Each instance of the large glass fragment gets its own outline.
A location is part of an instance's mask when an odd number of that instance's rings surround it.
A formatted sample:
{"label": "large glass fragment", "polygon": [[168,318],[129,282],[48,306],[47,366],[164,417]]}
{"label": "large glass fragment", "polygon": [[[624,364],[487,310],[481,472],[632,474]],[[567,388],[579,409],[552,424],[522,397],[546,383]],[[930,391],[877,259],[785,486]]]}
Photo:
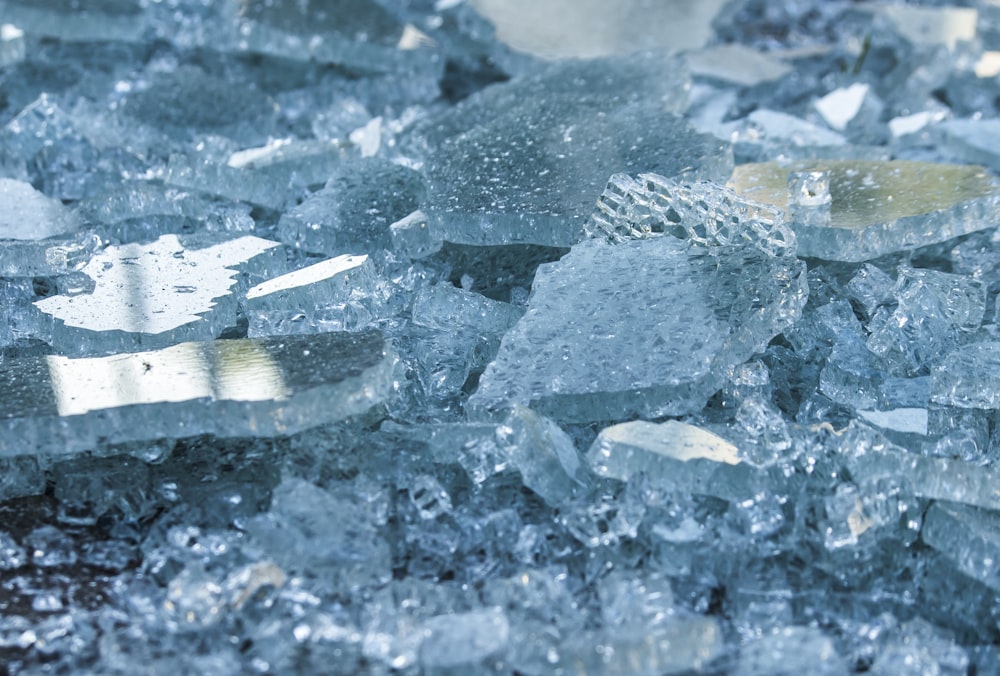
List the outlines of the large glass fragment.
{"label": "large glass fragment", "polygon": [[[141,345],[166,344],[180,340],[213,338],[236,320],[225,312],[232,311],[235,300],[230,294],[238,273],[235,267],[278,247],[277,243],[251,236],[221,241],[208,241],[209,246],[186,246],[176,235],[166,235],[148,244],[130,244],[108,248],[94,256],[81,270],[95,282],[91,293],[51,296],[36,302],[35,307],[53,320],[51,328],[39,331],[70,354],[90,350],[109,352]],[[284,262],[258,260],[258,266],[265,273]],[[228,297],[228,302],[216,300]]]}
{"label": "large glass fragment", "polygon": [[636,416],[678,415],[698,410],[720,386],[725,368],[742,362],[798,317],[807,293],[802,264],[790,257],[773,257],[748,247],[722,251],[716,256],[696,252],[672,236],[612,245],[594,240],[581,243],[559,261],[538,267],[527,314],[503,338],[497,359],[489,365],[468,405],[481,414],[522,403],[558,421],[594,421]]}
{"label": "large glass fragment", "polygon": [[789,208],[788,179],[790,172],[825,172],[829,174],[831,198],[830,223],[825,227],[811,226],[790,220],[798,238],[799,255],[824,259],[858,262],[905,249],[933,244],[992,226],[991,215],[1000,203],[996,182],[979,167],[900,161],[885,162],[844,160],[840,161],[802,161],[785,164],[773,163],[749,164],[738,166],[727,184],[740,195],[785,210]]}
{"label": "large glass fragment", "polygon": [[352,334],[330,333],[307,337],[286,337],[183,343],[160,350],[100,357],[70,358],[55,355],[7,360],[0,364],[3,398],[0,404],[0,457],[33,454],[66,454],[104,450],[113,445],[210,434],[223,437],[270,436],[284,435],[364,413],[388,398],[391,388],[394,357],[380,332]]}
{"label": "large glass fragment", "polygon": [[924,542],[942,553],[953,562],[960,571],[984,583],[993,589],[1000,590],[1000,512],[945,502],[936,502],[928,509],[921,535]]}
{"label": "large glass fragment", "polygon": [[549,66],[539,74],[488,88],[446,113],[418,125],[411,142],[418,148],[431,148],[427,158],[428,198],[422,210],[445,240],[468,244],[500,244],[521,242],[564,247],[579,239],[579,229],[610,174],[617,172],[651,171],[668,177],[683,174],[690,179],[720,179],[732,159],[727,144],[693,131],[683,120],[664,114],[683,109],[686,101],[686,78],[683,66],[677,58],[656,54],[644,54],[585,62],[567,62]]}

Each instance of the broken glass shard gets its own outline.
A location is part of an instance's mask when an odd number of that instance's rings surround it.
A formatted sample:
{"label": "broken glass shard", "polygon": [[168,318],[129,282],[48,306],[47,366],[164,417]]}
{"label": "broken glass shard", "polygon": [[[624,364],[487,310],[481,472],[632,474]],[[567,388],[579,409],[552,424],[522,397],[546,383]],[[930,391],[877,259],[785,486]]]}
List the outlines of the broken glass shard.
{"label": "broken glass shard", "polygon": [[385,299],[379,284],[379,278],[368,256],[343,255],[314,264],[258,284],[247,291],[244,303],[244,312],[249,323],[248,333],[250,337],[358,330],[370,324],[381,316],[385,309]]}
{"label": "broken glass shard", "polygon": [[163,181],[172,186],[208,194],[232,200],[245,202],[273,210],[282,209],[288,198],[292,175],[288,167],[280,165],[274,170],[255,170],[235,168],[212,159],[195,155],[190,158],[178,155],[171,155]]}
{"label": "broken glass shard", "polygon": [[331,255],[347,253],[364,253],[376,247],[390,248],[390,226],[414,211],[423,198],[424,190],[420,174],[404,166],[379,158],[367,158],[343,164],[329,180],[325,187],[282,215],[278,227],[279,235],[283,241],[306,251]]}
{"label": "broken glass shard", "polygon": [[0,239],[27,240],[39,240],[69,233],[77,229],[80,224],[79,219],[59,201],[50,198],[37,191],[29,183],[0,177]]}
{"label": "broken glass shard", "polygon": [[733,173],[728,185],[741,196],[785,210],[789,209],[789,175],[794,172],[825,172],[829,174],[831,201],[829,226],[812,226],[790,220],[798,238],[798,255],[825,259],[858,262],[901,250],[937,243],[992,226],[991,215],[1000,203],[1000,192],[995,181],[979,167],[903,161],[800,161],[787,164],[771,163],[740,165]]}
{"label": "broken glass shard", "polygon": [[427,218],[422,212],[418,210],[390,225],[390,237],[392,250],[412,259],[421,259],[440,251],[443,245],[443,240],[428,224]]}
{"label": "broken glass shard", "polygon": [[415,324],[429,328],[445,331],[449,331],[459,327],[471,329],[486,334],[502,334],[516,323],[524,313],[521,308],[474,293],[449,284],[438,284],[421,289],[413,300],[412,317]]}
{"label": "broken glass shard", "polygon": [[1000,342],[979,342],[960,348],[945,356],[931,368],[931,399],[936,403],[964,408],[993,409],[1000,409]]}
{"label": "broken glass shard", "polygon": [[922,498],[949,501],[992,509],[1000,509],[1000,494],[996,489],[1000,474],[995,467],[988,467],[952,457],[931,457],[909,452],[888,442],[875,430],[853,422],[848,427],[843,440],[847,463],[852,475],[860,484],[875,486],[880,482],[891,482],[910,495]]}
{"label": "broken glass shard", "polygon": [[648,171],[667,176],[683,174],[689,179],[718,179],[732,160],[728,144],[694,131],[683,120],[663,113],[684,109],[687,85],[684,67],[677,58],[651,53],[586,62],[565,62],[548,66],[538,74],[486,89],[442,115],[429,118],[414,131],[410,143],[427,155],[428,199],[421,209],[446,241],[476,245],[521,242],[564,247],[579,239],[579,228],[611,173]]}
{"label": "broken glass shard", "polygon": [[987,166],[996,171],[1000,169],[1000,121],[996,119],[955,119],[939,123],[933,128],[937,137],[947,151],[967,161]]}
{"label": "broken glass shard", "polygon": [[603,429],[588,451],[587,458],[592,470],[600,476],[626,481],[641,474],[656,485],[673,490],[717,497],[730,500],[743,498],[753,494],[752,483],[761,479],[757,468],[749,464],[732,443],[703,428],[672,420],[659,424],[643,421],[635,421],[616,425]]}
{"label": "broken glass shard", "polygon": [[953,562],[960,571],[984,583],[993,589],[1000,591],[1000,521],[1000,512],[944,502],[936,502],[928,509],[920,535],[924,542],[942,553]]}
{"label": "broken glass shard", "polygon": [[506,648],[510,632],[507,617],[500,608],[489,608],[465,613],[457,613],[432,617],[423,623],[424,630],[427,634],[421,643],[420,660],[425,667],[432,669],[483,667],[483,661]]}
{"label": "broken glass shard", "polygon": [[708,181],[689,185],[656,174],[642,174],[635,178],[622,174],[612,176],[597,203],[597,208],[583,230],[589,237],[603,237],[612,242],[674,234],[691,244],[710,248],[738,244],[750,244],[764,252],[773,255],[794,254],[796,249],[795,234],[784,224],[781,212],[769,206],[742,199],[730,190]]}
{"label": "broken glass shard", "polygon": [[542,417],[523,407],[517,407],[495,431],[499,447],[507,456],[511,464],[520,472],[524,484],[544,499],[549,505],[557,506],[568,498],[579,483],[577,476],[580,468],[580,461],[573,443],[569,436],[552,421]]}
{"label": "broken glass shard", "polygon": [[[213,243],[200,248],[185,246],[176,235],[166,235],[148,244],[131,244],[109,247],[95,256],[81,270],[95,282],[92,293],[50,296],[34,303],[40,311],[54,319],[51,340],[70,352],[92,349],[111,351],[122,347],[159,342],[164,344],[186,338],[204,339],[215,337],[235,320],[225,314],[235,300],[230,293],[237,280],[237,267],[279,246],[274,242],[250,236]],[[262,259],[264,271],[282,262],[268,264]],[[224,296],[230,300],[218,305]]]}
{"label": "broken glass shard", "polygon": [[527,313],[503,338],[497,359],[488,366],[468,406],[482,414],[522,403],[558,421],[589,421],[682,414],[698,410],[721,385],[725,369],[746,360],[798,317],[807,293],[803,264],[790,257],[773,257],[749,247],[724,250],[716,256],[701,255],[673,236],[611,245],[594,239],[579,244],[559,261],[538,267]]}
{"label": "broken glass shard", "polygon": [[55,355],[6,360],[0,366],[3,397],[0,403],[0,456],[32,454],[66,454],[104,450],[113,445],[211,434],[222,437],[279,436],[358,415],[387,399],[391,389],[394,358],[380,332],[350,334],[330,333],[307,337],[287,337],[184,343],[156,351],[74,359]]}
{"label": "broken glass shard", "polygon": [[972,339],[972,335],[981,325],[986,309],[987,290],[984,283],[971,277],[932,270],[916,269],[900,266],[893,292],[897,305],[893,311],[879,313],[868,322],[868,349],[881,356],[897,375],[925,375],[928,368],[946,354]]}

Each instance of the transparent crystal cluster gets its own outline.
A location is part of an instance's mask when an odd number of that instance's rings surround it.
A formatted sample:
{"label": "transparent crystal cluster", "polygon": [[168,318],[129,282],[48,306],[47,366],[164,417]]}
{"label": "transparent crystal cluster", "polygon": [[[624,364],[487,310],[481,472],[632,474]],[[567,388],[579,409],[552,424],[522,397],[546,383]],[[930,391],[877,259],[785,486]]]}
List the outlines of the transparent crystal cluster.
{"label": "transparent crystal cluster", "polygon": [[205,674],[986,674],[1000,665],[1000,169],[1000,9],[993,0],[862,3],[845,0],[618,0],[0,0],[0,674]]}

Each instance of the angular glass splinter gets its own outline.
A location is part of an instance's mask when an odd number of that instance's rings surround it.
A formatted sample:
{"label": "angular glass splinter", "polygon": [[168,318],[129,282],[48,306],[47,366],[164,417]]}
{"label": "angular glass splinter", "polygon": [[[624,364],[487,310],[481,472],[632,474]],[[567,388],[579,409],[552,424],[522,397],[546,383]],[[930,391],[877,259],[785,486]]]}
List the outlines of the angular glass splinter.
{"label": "angular glass splinter", "polygon": [[[904,161],[804,161],[787,164],[772,163],[746,164],[736,168],[728,185],[743,197],[791,211],[788,221],[798,236],[798,255],[825,259],[858,262],[894,252],[937,243],[995,225],[994,215],[1000,203],[1000,191],[995,181],[980,167]],[[822,217],[813,222],[795,217],[799,205],[789,200],[789,176],[804,172],[824,172],[828,174],[831,199],[828,225],[824,225]]]}
{"label": "angular glass splinter", "polygon": [[489,365],[469,403],[472,411],[495,412],[520,403],[559,421],[588,421],[684,414],[699,410],[719,387],[726,367],[743,362],[797,318],[806,296],[804,265],[792,257],[774,257],[748,246],[722,250],[715,256],[700,254],[672,236],[610,244],[595,240],[580,243],[559,261],[538,267],[527,313],[503,338],[497,359]]}
{"label": "angular glass splinter", "polygon": [[56,356],[36,357],[7,361],[0,370],[0,457],[36,453],[74,453],[116,444],[210,434],[229,437],[283,435],[360,414],[386,398],[390,390],[393,358],[381,333],[369,332],[356,334],[331,333],[308,337],[286,337],[182,343],[162,350],[79,359]]}

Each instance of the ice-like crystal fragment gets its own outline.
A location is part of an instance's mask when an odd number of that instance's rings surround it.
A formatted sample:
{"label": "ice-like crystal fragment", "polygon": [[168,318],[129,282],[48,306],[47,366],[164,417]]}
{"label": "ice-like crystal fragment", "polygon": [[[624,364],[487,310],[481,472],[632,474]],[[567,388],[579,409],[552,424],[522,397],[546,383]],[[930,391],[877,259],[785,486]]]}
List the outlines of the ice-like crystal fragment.
{"label": "ice-like crystal fragment", "polygon": [[728,499],[742,498],[753,494],[752,483],[759,478],[757,469],[746,461],[735,445],[705,429],[676,421],[669,421],[659,424],[642,421],[632,421],[603,429],[587,453],[587,459],[593,471],[600,476],[626,481],[641,473],[657,485],[676,490]]}
{"label": "ice-like crystal fragment", "polygon": [[379,158],[368,158],[356,161],[344,163],[327,183],[326,187],[283,214],[279,222],[279,234],[282,240],[306,251],[335,255],[343,253],[366,253],[374,247],[388,248],[390,244],[390,226],[416,209],[424,191],[420,175],[412,169]]}
{"label": "ice-like crystal fragment", "polygon": [[878,4],[872,3],[872,9],[888,18],[905,38],[914,43],[924,45],[942,45],[953,51],[960,42],[970,42],[976,38],[978,14],[975,8],[955,7],[920,7],[914,6]]}
{"label": "ice-like crystal fragment", "polygon": [[51,339],[70,352],[78,352],[83,344],[121,345],[175,342],[179,339],[211,339],[232,323],[232,317],[206,318],[220,297],[226,297],[236,282],[236,267],[280,245],[274,242],[249,236],[214,243],[204,248],[188,248],[174,235],[166,235],[148,244],[130,244],[108,248],[93,257],[81,270],[96,282],[92,293],[51,296],[34,303],[40,311],[56,320]]}
{"label": "ice-like crystal fragment", "polygon": [[164,180],[168,185],[218,196],[228,199],[245,202],[274,210],[282,209],[289,196],[289,185],[293,175],[288,167],[280,166],[275,170],[254,170],[234,168],[216,161],[195,155],[189,158],[178,155],[171,155]]}
{"label": "ice-like crystal fragment", "polygon": [[140,42],[145,25],[141,11],[136,3],[113,0],[101,0],[81,6],[68,0],[41,0],[37,2],[27,2],[23,0],[3,0],[0,4],[0,15],[30,35],[53,38],[69,42],[115,41],[126,42]]}
{"label": "ice-like crystal fragment", "polygon": [[25,240],[39,240],[69,233],[80,227],[79,219],[59,201],[51,199],[34,189],[29,183],[0,177],[0,239]]}
{"label": "ice-like crystal fragment", "polygon": [[994,467],[986,467],[963,460],[949,457],[931,457],[909,452],[888,442],[878,432],[853,423],[847,429],[843,442],[847,463],[855,480],[862,484],[876,485],[880,482],[891,482],[900,487],[903,492],[916,497],[956,502],[992,509],[1000,509],[1000,494],[997,490],[1000,474]]}
{"label": "ice-like crystal fragment", "polygon": [[412,259],[421,259],[440,251],[443,245],[443,238],[433,231],[428,224],[426,216],[418,210],[390,225],[390,237],[393,250]]}
{"label": "ice-like crystal fragment", "polygon": [[724,144],[692,131],[682,119],[663,115],[661,107],[634,103],[600,115],[577,106],[575,98],[554,96],[533,100],[503,117],[445,142],[428,162],[428,201],[422,208],[430,223],[447,241],[476,245],[522,242],[550,246],[569,246],[580,238],[580,229],[607,180],[608,171],[649,171],[666,176],[684,175],[687,180],[719,179],[729,161]]}
{"label": "ice-like crystal fragment", "polygon": [[878,267],[865,263],[858,270],[845,287],[848,297],[861,308],[866,316],[871,317],[877,308],[888,303],[893,300],[893,290],[895,282],[891,277]]}
{"label": "ice-like crystal fragment", "polygon": [[1000,343],[987,341],[967,345],[945,356],[931,368],[931,399],[936,403],[964,408],[995,409],[1000,408]]}
{"label": "ice-like crystal fragment", "polygon": [[380,316],[384,309],[384,299],[379,286],[378,277],[367,255],[341,255],[260,283],[247,291],[243,307],[249,323],[248,336],[254,337],[280,334],[284,335],[333,331],[352,331],[365,327]]}
{"label": "ice-like crystal fragment", "polygon": [[991,215],[1000,203],[1000,193],[995,182],[979,167],[903,161],[800,161],[787,164],[769,163],[740,165],[733,173],[728,185],[741,196],[785,210],[789,209],[788,178],[792,172],[825,172],[829,173],[831,198],[829,227],[811,226],[791,221],[798,239],[798,255],[833,260],[859,262],[897,251],[933,244],[992,226]]}
{"label": "ice-like crystal fragment", "polygon": [[269,512],[251,519],[247,524],[247,530],[270,557],[287,572],[323,578],[341,590],[355,589],[363,584],[384,583],[391,577],[389,544],[380,536],[378,520],[364,505],[317,487],[303,480],[290,478],[283,481],[275,490]]}
{"label": "ice-like crystal fragment", "polygon": [[474,668],[492,655],[497,654],[507,646],[510,631],[508,619],[500,608],[489,608],[470,612],[435,616],[424,622],[423,627],[427,634],[420,646],[420,660],[424,666],[432,669],[449,668]]}
{"label": "ice-like crystal fragment", "polygon": [[589,421],[682,414],[698,410],[721,385],[725,369],[746,359],[797,318],[806,298],[804,267],[791,257],[772,257],[750,248],[732,248],[714,256],[700,255],[672,236],[611,245],[594,239],[581,243],[559,261],[538,267],[527,314],[504,336],[497,359],[489,365],[468,405],[481,413],[523,404],[558,421]]}
{"label": "ice-like crystal fragment", "polygon": [[693,616],[676,619],[652,630],[642,632],[628,631],[602,633],[584,632],[568,640],[559,652],[556,666],[567,670],[571,668],[580,673],[628,673],[648,676],[697,672],[711,669],[710,665],[724,654],[724,642],[721,625],[715,617]]}
{"label": "ice-like crystal fragment", "polygon": [[331,176],[337,172],[347,156],[347,147],[342,143],[334,141],[308,141],[284,139],[277,141],[272,141],[262,147],[244,149],[229,156],[227,166],[236,169],[250,170],[280,178],[286,176],[299,185],[312,186],[325,183]]}
{"label": "ice-like crystal fragment", "polygon": [[754,639],[741,647],[738,664],[732,673],[739,676],[769,676],[798,674],[807,671],[811,674],[837,676],[849,673],[848,666],[833,640],[816,627],[792,626],[776,630]]}
{"label": "ice-like crystal fragment", "polygon": [[597,208],[585,227],[585,232],[591,237],[604,237],[613,242],[670,234],[674,234],[697,246],[712,247],[748,243],[771,255],[795,254],[795,237],[791,229],[784,225],[782,214],[774,208],[742,199],[726,188],[709,182],[685,185],[671,179],[653,174],[642,174],[635,178],[622,174],[612,176],[597,203]]}
{"label": "ice-like crystal fragment", "polygon": [[928,367],[960,345],[971,340],[971,335],[981,324],[986,308],[987,289],[983,283],[965,275],[956,275],[939,271],[901,267],[893,292],[898,306],[891,312],[881,313],[869,320],[867,346],[872,352],[879,355],[896,370],[908,375],[923,375]]}
{"label": "ice-like crystal fragment", "polygon": [[[619,53],[630,53],[638,49],[684,49],[701,47],[709,39],[711,22],[723,4],[722,0],[709,0],[690,6],[669,3],[649,5],[641,0],[621,0],[611,11],[598,0],[546,0],[540,3],[529,0],[473,0],[470,4],[496,25],[499,39],[517,49],[548,60],[572,58],[589,58]],[[438,2],[438,7],[453,3]]]}
{"label": "ice-like crystal fragment", "polygon": [[941,552],[953,562],[960,571],[984,583],[995,590],[1000,591],[1000,512],[945,502],[936,502],[928,509],[920,535],[924,542]]}
{"label": "ice-like crystal fragment", "polygon": [[487,334],[501,334],[517,323],[523,314],[523,309],[447,284],[438,284],[420,290],[414,299],[412,313],[414,324],[443,331],[449,331],[459,327],[468,328]]}
{"label": "ice-like crystal fragment", "polygon": [[0,429],[0,457],[35,453],[70,454],[131,442],[183,438],[203,434],[230,437],[289,435],[304,429],[361,414],[387,399],[391,389],[394,358],[380,332],[353,334],[331,333],[307,337],[284,337],[256,340],[222,340],[199,343],[184,343],[160,350],[97,358],[27,357],[0,362]]}
{"label": "ice-like crystal fragment", "polygon": [[584,62],[567,62],[551,65],[537,75],[490,87],[439,117],[431,118],[414,132],[415,144],[430,148],[426,166],[428,177],[428,201],[421,208],[444,239],[458,243],[481,245],[521,242],[564,247],[579,239],[579,229],[611,173],[650,171],[666,176],[685,175],[689,180],[716,179],[731,161],[728,145],[692,130],[683,120],[663,113],[682,109],[686,92],[684,68],[677,59],[653,53]]}
{"label": "ice-like crystal fragment", "polygon": [[876,426],[888,430],[924,436],[928,435],[928,410],[924,408],[900,408],[883,411],[871,410],[867,411],[863,410],[858,411],[859,416]]}
{"label": "ice-like crystal fragment", "polygon": [[557,506],[567,498],[578,484],[580,461],[573,443],[569,436],[552,421],[542,417],[523,407],[516,407],[505,421],[496,430],[498,445],[521,474],[524,484],[540,496],[550,505]]}
{"label": "ice-like crystal fragment", "polygon": [[791,172],[789,176],[789,218],[792,222],[813,227],[830,226],[830,205],[832,201],[829,191],[829,175],[825,172]]}
{"label": "ice-like crystal fragment", "polygon": [[835,401],[860,409],[870,409],[878,404],[880,396],[880,388],[886,376],[886,368],[877,355],[870,351],[861,337],[849,329],[839,331],[832,351],[820,374],[819,387],[821,392]]}

